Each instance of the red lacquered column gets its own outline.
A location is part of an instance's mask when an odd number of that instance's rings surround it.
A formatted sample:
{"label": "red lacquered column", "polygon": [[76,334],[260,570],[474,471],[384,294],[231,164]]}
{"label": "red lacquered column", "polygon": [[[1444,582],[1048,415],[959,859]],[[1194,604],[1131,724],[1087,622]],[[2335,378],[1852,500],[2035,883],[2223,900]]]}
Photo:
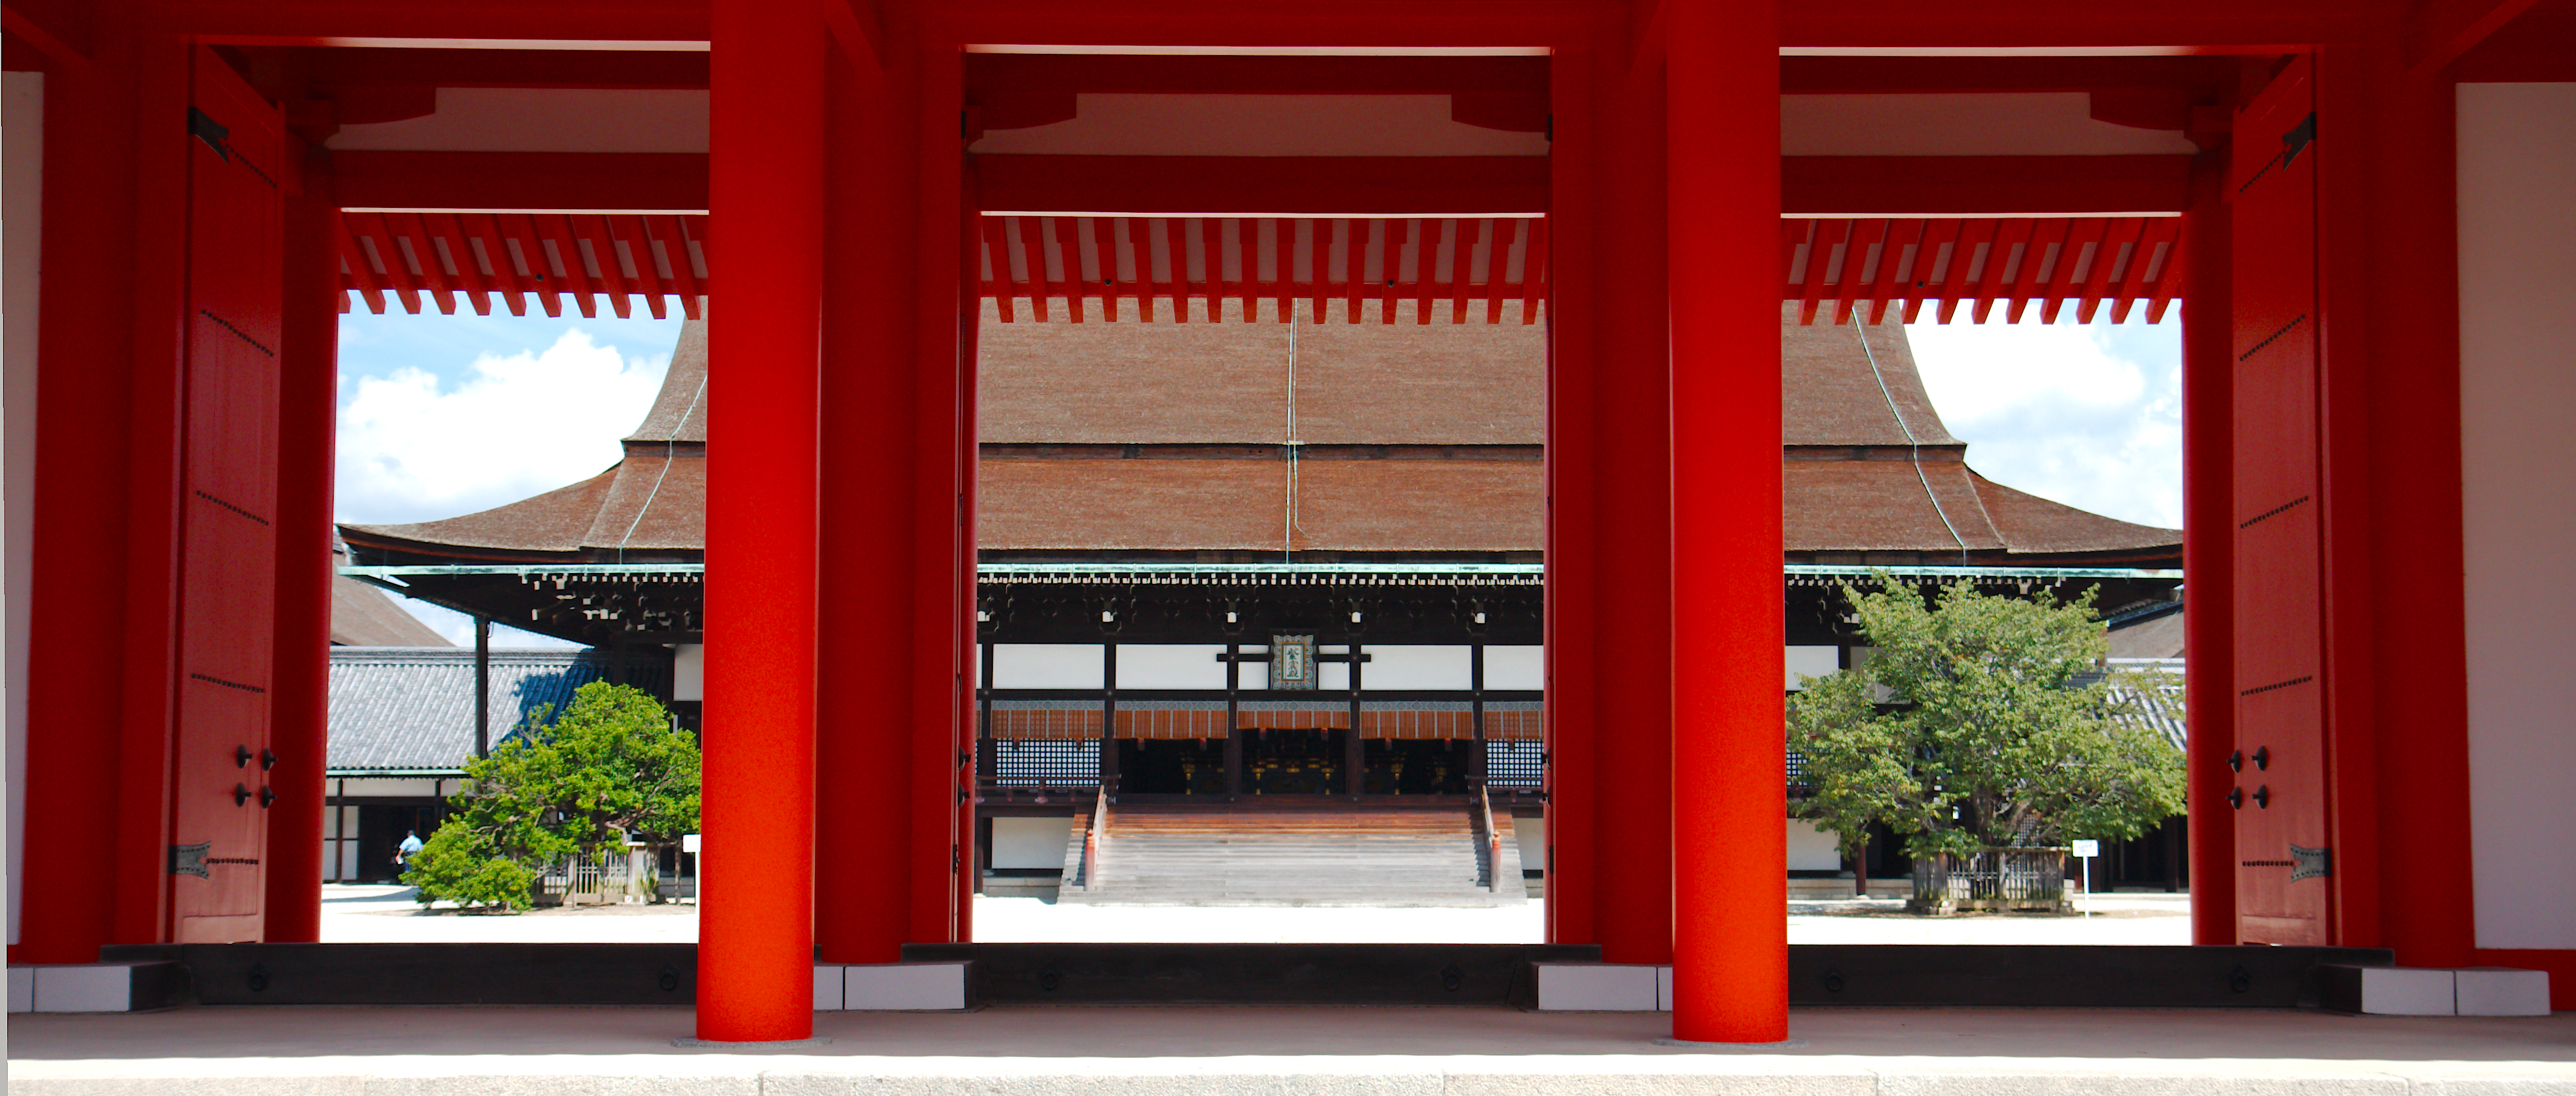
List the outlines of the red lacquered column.
{"label": "red lacquered column", "polygon": [[921,170],[907,97],[915,94],[917,66],[852,62],[843,57],[828,68],[828,175],[834,200],[827,216],[823,412],[834,446],[823,476],[823,535],[837,563],[821,586],[825,620],[871,622],[865,627],[837,627],[821,637],[817,759],[822,778],[834,788],[869,788],[868,794],[834,795],[817,803],[818,818],[836,862],[872,870],[827,869],[816,878],[817,942],[824,962],[895,963],[909,935],[910,875],[902,869],[912,851],[911,801],[888,775],[909,771],[913,747],[910,722],[888,713],[907,712],[913,684],[912,589],[885,576],[911,573],[914,556],[912,517],[917,457],[916,368],[919,233],[914,224]]}
{"label": "red lacquered column", "polygon": [[823,238],[824,24],[814,3],[718,0],[712,5],[711,272],[731,272],[736,290],[709,304],[710,395],[731,422],[708,465],[703,903],[697,989],[699,1038],[726,1041],[794,1040],[811,1036],[812,1023],[819,312]]}
{"label": "red lacquered column", "polygon": [[2188,674],[2186,678],[2186,709],[2193,716],[2187,754],[2187,803],[2192,933],[2195,945],[2236,945],[2234,813],[2225,797],[2233,782],[2225,760],[2234,742],[2232,505],[2233,379],[2229,213],[2223,199],[2227,152],[2205,153],[2194,167],[2192,208],[2185,213],[2182,257],[2186,290],[2182,304],[2185,545]]}
{"label": "red lacquered column", "polygon": [[1670,0],[1667,91],[1673,458],[1674,860],[1674,1036],[1693,1041],[1768,1042],[1786,1039],[1785,846],[1781,488],[1778,245],[1778,14],[1768,0]]}
{"label": "red lacquered column", "polygon": [[278,760],[267,781],[280,795],[269,811],[264,939],[270,942],[319,942],[327,712],[337,326],[338,258],[332,233],[337,207],[332,179],[308,160],[303,172],[303,193],[286,199],[277,511],[279,518],[271,741]]}

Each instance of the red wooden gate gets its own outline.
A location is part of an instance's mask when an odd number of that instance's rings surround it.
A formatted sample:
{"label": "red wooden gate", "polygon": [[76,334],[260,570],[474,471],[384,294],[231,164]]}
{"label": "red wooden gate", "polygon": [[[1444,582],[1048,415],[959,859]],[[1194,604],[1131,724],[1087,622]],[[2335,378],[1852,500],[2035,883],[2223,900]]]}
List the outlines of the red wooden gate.
{"label": "red wooden gate", "polygon": [[2234,246],[2235,461],[2233,482],[2236,712],[2234,744],[2238,935],[2242,943],[2327,944],[2329,852],[2323,717],[2324,688],[2319,450],[2315,115],[2310,65],[2301,57],[2279,75],[2237,118],[2232,185]]}
{"label": "red wooden gate", "polygon": [[171,876],[174,939],[180,942],[256,941],[263,931],[265,809],[275,796],[267,785],[274,593],[282,287],[282,119],[219,58],[202,48],[195,55],[188,138],[190,146],[185,366],[180,643]]}

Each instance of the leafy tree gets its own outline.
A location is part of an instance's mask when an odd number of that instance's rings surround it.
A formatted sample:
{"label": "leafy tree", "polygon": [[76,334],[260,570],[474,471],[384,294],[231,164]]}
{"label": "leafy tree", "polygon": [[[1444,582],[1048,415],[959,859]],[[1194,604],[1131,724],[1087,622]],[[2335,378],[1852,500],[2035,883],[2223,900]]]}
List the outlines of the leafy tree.
{"label": "leafy tree", "polygon": [[2103,673],[2108,640],[2092,609],[2095,590],[2065,602],[2045,592],[2030,600],[1979,594],[1966,582],[1945,586],[1929,601],[1882,574],[1883,593],[1843,589],[1875,651],[1864,665],[1821,679],[1810,678],[1789,704],[1790,744],[1803,755],[1810,792],[1798,811],[1840,834],[1847,853],[1857,849],[1869,823],[1882,822],[1904,837],[1909,854],[1921,856],[2016,844],[2054,845],[2071,838],[2132,839],[2183,808],[2184,767],[2181,752],[2142,719],[2141,697],[2158,689],[2145,675]]}
{"label": "leafy tree", "polygon": [[673,727],[667,711],[649,694],[628,686],[593,681],[580,687],[559,718],[543,706],[488,756],[468,763],[466,790],[452,800],[454,812],[418,853],[402,880],[420,888],[419,900],[527,908],[531,903],[529,885],[546,866],[573,857],[597,864],[635,840],[658,852],[699,827],[701,753],[694,736]]}

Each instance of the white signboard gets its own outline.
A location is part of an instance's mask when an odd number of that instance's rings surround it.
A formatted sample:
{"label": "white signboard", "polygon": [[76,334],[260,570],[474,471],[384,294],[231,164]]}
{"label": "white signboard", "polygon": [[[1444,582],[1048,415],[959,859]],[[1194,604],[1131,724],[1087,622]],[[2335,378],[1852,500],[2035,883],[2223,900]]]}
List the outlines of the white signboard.
{"label": "white signboard", "polygon": [[2072,842],[2072,854],[2079,858],[2092,858],[2099,855],[2098,840],[2076,840]]}
{"label": "white signboard", "polygon": [[701,834],[684,834],[681,838],[681,851],[690,854],[697,854],[700,850]]}

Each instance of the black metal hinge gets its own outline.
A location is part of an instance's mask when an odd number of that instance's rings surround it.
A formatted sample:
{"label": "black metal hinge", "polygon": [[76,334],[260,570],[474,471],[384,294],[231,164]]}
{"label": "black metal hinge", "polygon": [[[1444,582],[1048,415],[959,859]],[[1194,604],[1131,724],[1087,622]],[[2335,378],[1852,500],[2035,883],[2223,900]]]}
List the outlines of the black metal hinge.
{"label": "black metal hinge", "polygon": [[229,128],[217,122],[197,107],[191,106],[188,113],[188,134],[202,140],[228,163],[232,159],[227,143]]}
{"label": "black metal hinge", "polygon": [[174,875],[185,875],[203,879],[210,878],[205,858],[211,849],[211,841],[189,845],[173,845],[170,849],[170,873]]}
{"label": "black metal hinge", "polygon": [[2326,848],[2308,848],[2292,844],[2289,848],[2292,859],[2291,881],[2331,876],[2331,851]]}
{"label": "black metal hinge", "polygon": [[2299,123],[2283,134],[2282,141],[2284,147],[2279,163],[2286,168],[2305,148],[2317,138],[2317,115],[2313,111]]}

